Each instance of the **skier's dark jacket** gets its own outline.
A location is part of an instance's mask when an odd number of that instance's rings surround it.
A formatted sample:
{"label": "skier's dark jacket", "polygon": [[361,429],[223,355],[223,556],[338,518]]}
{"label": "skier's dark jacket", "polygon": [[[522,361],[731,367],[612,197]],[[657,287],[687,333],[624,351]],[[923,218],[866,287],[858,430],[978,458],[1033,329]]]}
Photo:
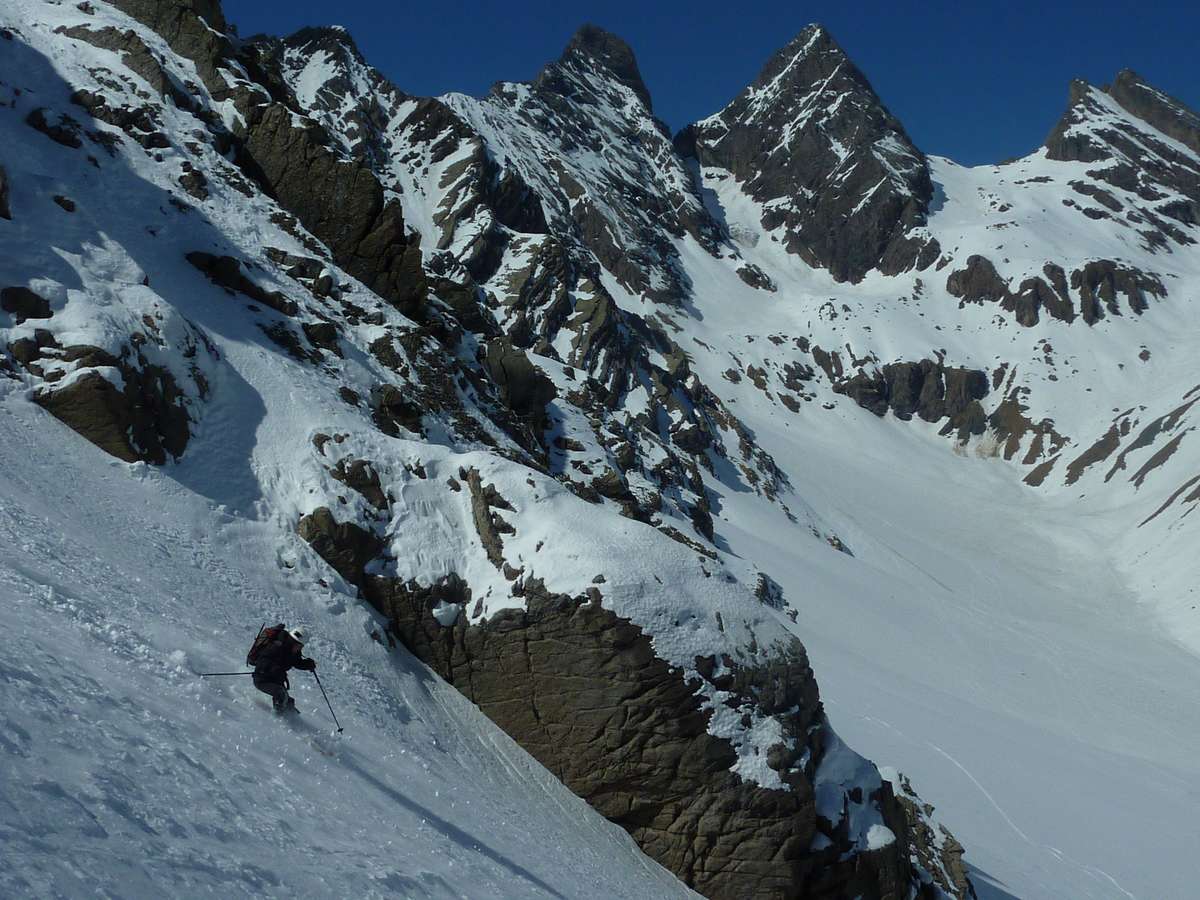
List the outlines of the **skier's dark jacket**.
{"label": "skier's dark jacket", "polygon": [[281,629],[280,634],[260,652],[254,670],[253,681],[282,684],[287,682],[287,673],[292,667],[310,671],[316,668],[315,662],[303,656],[302,644],[295,640],[288,631]]}

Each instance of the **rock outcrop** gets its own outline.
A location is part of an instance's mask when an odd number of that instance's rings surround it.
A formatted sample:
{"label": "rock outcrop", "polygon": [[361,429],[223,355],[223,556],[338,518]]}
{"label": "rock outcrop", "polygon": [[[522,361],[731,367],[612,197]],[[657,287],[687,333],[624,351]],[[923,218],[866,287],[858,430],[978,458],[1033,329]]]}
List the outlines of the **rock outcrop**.
{"label": "rock outcrop", "polygon": [[[904,847],[893,846],[867,853],[848,844],[843,825],[817,817],[811,779],[821,755],[823,720],[815,682],[799,642],[764,671],[728,670],[720,682],[738,698],[731,705],[753,698],[784,719],[786,733],[800,738],[797,750],[778,745],[769,764],[780,770],[790,789],[763,789],[730,772],[736,758],[731,744],[706,732],[708,716],[692,683],[656,656],[645,633],[601,607],[598,590],[579,598],[550,594],[537,582],[525,582],[526,610],[500,614],[483,626],[470,626],[461,614],[449,628],[433,612],[441,606],[470,604],[470,589],[455,577],[428,588],[379,577],[367,577],[365,595],[389,620],[392,634],[479,707],[567,785],[608,818],[624,827],[648,854],[706,897],[900,897],[910,880]],[[907,825],[886,788],[873,801],[886,811],[888,826],[904,840]],[[712,661],[697,660],[697,668],[713,672]]]}
{"label": "rock outcrop", "polygon": [[[919,812],[906,809],[877,775],[867,787],[830,784],[821,766],[848,751],[829,729],[805,650],[797,639],[775,649],[767,663],[752,668],[725,657],[696,658],[691,676],[658,657],[646,632],[604,607],[602,587],[594,586],[577,596],[557,594],[505,561],[502,535],[513,529],[496,511],[513,508],[475,469],[460,472],[451,489],[469,488],[475,528],[491,562],[504,573],[524,608],[504,610],[475,624],[467,611],[478,604],[469,585],[453,573],[430,586],[386,574],[388,563],[367,566],[384,545],[370,529],[338,520],[324,507],[300,519],[299,534],[387,619],[389,639],[400,642],[466,696],[568,786],[609,819],[625,828],[648,854],[708,898],[901,898],[922,881],[915,873],[933,850],[911,839],[933,833]],[[769,715],[778,723],[780,740],[766,749],[766,763],[779,777],[780,787],[763,787],[737,775],[735,746],[708,729],[716,710],[701,688],[719,691],[720,704],[744,718]],[[892,838],[868,848],[851,823],[863,815],[878,823]],[[968,896],[951,885],[950,894]]]}
{"label": "rock outcrop", "polygon": [[1049,159],[1090,163],[1087,177],[1106,186],[1104,204],[1117,220],[1136,230],[1151,251],[1196,243],[1185,227],[1200,222],[1200,117],[1179,101],[1150,86],[1130,70],[1122,70],[1111,85],[1100,89],[1078,79],[1070,85],[1068,108],[1045,142]]}
{"label": "rock outcrop", "polygon": [[[61,350],[53,359],[89,370],[60,384],[52,383],[33,394],[35,402],[102,450],[126,462],[142,461],[159,466],[183,455],[190,437],[190,418],[184,403],[184,397],[171,372],[161,367],[145,364],[138,366],[127,356],[119,358],[95,347],[71,346]],[[11,347],[14,357],[25,361],[31,354],[31,347]],[[35,362],[27,362],[26,369],[40,369]],[[50,346],[53,339],[47,336],[45,345]]]}
{"label": "rock outcrop", "polygon": [[947,367],[940,361],[925,359],[915,363],[903,362],[889,364],[868,374],[862,371],[847,379],[834,383],[833,390],[849,397],[865,409],[882,418],[890,409],[899,419],[908,420],[915,414],[928,423],[948,419],[942,430],[943,434],[955,433],[961,442],[970,436],[982,434],[986,426],[986,417],[979,401],[988,394],[987,374],[979,370]]}
{"label": "rock outcrop", "polygon": [[815,25],[805,29],[769,61],[753,84],[720,112],[685,129],[674,141],[680,152],[698,160],[701,165],[731,172],[745,194],[763,206],[762,227],[778,233],[786,248],[811,265],[826,268],[837,280],[858,282],[872,268],[892,273],[932,265],[939,253],[937,242],[922,232],[934,191],[925,158],[875,93],[867,80],[824,28]]}

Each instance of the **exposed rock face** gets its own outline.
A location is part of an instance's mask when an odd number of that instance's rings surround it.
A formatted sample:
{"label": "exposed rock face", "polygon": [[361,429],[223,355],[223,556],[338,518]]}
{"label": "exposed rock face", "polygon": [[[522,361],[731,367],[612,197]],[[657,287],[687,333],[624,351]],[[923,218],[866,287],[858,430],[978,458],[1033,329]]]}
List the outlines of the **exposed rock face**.
{"label": "exposed rock face", "polygon": [[293,316],[299,311],[296,303],[279,292],[269,292],[246,277],[238,260],[228,256],[219,256],[199,251],[187,253],[188,262],[205,274],[211,281],[233,293],[240,293],[269,307],[287,316]]}
{"label": "exposed rock face", "polygon": [[572,38],[565,51],[564,58],[579,56],[590,58],[610,72],[618,82],[632,90],[648,111],[652,106],[649,92],[643,80],[633,51],[625,41],[595,25],[587,24],[580,28]]}
{"label": "exposed rock face", "polygon": [[812,265],[826,268],[839,280],[859,281],[873,267],[890,273],[929,266],[938,256],[937,244],[918,230],[924,224],[934,190],[924,157],[876,95],[868,82],[824,28],[810,25],[769,61],[755,82],[721,112],[686,129],[675,139],[677,148],[706,166],[730,171],[748,196],[766,206],[761,224],[769,231],[778,230],[786,248]]}
{"label": "exposed rock face", "polygon": [[132,29],[121,29],[106,27],[97,29],[78,25],[62,32],[70,37],[81,40],[98,47],[120,53],[126,66],[148,83],[160,97],[169,97],[180,107],[191,108],[192,102],[188,94],[181,90],[165,71],[152,51]]}
{"label": "exposed rock face", "polygon": [[690,293],[670,238],[690,235],[705,248],[714,249],[721,239],[720,229],[708,214],[682,161],[674,154],[666,128],[655,118],[631,48],[621,39],[594,26],[585,26],[572,39],[560,59],[547,65],[530,84],[499,83],[482,102],[457,95],[446,98],[456,113],[487,141],[499,130],[522,152],[508,154],[502,171],[511,173],[540,200],[546,228],[566,243],[575,268],[589,267],[585,250],[631,292],[659,302],[678,303]]}
{"label": "exposed rock face", "polygon": [[[1015,292],[999,274],[991,261],[981,255],[971,255],[965,268],[951,273],[946,282],[947,291],[967,303],[997,303],[1010,312],[1015,312],[1018,323],[1029,328],[1038,323],[1040,309],[1067,323],[1074,321],[1077,313],[1062,268],[1048,263],[1044,269],[1046,277],[1031,277],[1024,280]],[[1070,287],[1079,297],[1079,315],[1088,326],[1094,324],[1106,314],[1121,315],[1119,300],[1123,295],[1130,311],[1139,315],[1149,307],[1148,297],[1162,298],[1167,291],[1158,276],[1108,260],[1094,260],[1071,272]]]}
{"label": "exposed rock face", "polygon": [[351,522],[338,522],[328,507],[320,507],[301,519],[297,528],[299,535],[349,583],[359,585],[363,582],[363,567],[380,552],[381,546],[377,536]]}
{"label": "exposed rock face", "polygon": [[1047,279],[1032,277],[1023,281],[1015,292],[997,272],[991,261],[979,254],[968,257],[966,268],[951,273],[946,282],[946,288],[949,293],[962,299],[964,303],[999,303],[1005,310],[1015,313],[1018,323],[1028,328],[1039,323],[1041,309],[1056,318],[1067,322],[1073,321],[1076,314],[1060,269],[1047,264],[1046,271]]}
{"label": "exposed rock face", "polygon": [[935,809],[920,799],[913,791],[908,779],[901,776],[896,786],[896,799],[903,811],[908,825],[911,839],[910,850],[921,867],[928,873],[939,888],[952,896],[963,898],[976,896],[963,860],[964,848],[943,825],[929,821]]}
{"label": "exposed rock face", "polygon": [[80,149],[83,145],[80,135],[81,129],[78,122],[66,114],[59,114],[53,121],[48,118],[44,108],[38,108],[31,111],[26,118],[26,124],[45,135],[54,142],[73,149]]}
{"label": "exposed rock face", "polygon": [[344,459],[339,461],[336,467],[330,471],[331,476],[359,493],[374,507],[379,510],[386,510],[391,503],[382,486],[380,476],[372,464],[366,460],[356,459],[348,460]]}
{"label": "exposed rock face", "polygon": [[1101,302],[1111,315],[1121,315],[1117,299],[1124,294],[1132,312],[1139,314],[1148,308],[1147,296],[1162,297],[1167,293],[1161,281],[1153,275],[1117,263],[1111,260],[1096,260],[1071,273],[1071,287],[1080,293],[1081,301],[1081,316],[1090,325],[1102,317]]}
{"label": "exposed rock face", "polygon": [[217,72],[218,61],[232,50],[225,35],[227,28],[219,0],[111,0],[112,4],[134,19],[146,25],[163,37],[174,52],[195,62],[199,76],[210,90],[223,93],[228,88]]}
{"label": "exposed rock face", "polygon": [[245,141],[242,150],[242,165],[314,235],[329,247],[337,264],[408,314],[416,316],[427,294],[419,247],[409,241],[398,202],[385,200],[382,185],[366,166],[341,159],[324,144],[324,132],[317,126],[303,127],[295,125],[290,109],[279,103],[248,108]]}
{"label": "exposed rock face", "polygon": [[1119,72],[1113,83],[1106,88],[1106,92],[1126,110],[1168,136],[1182,143],[1200,155],[1200,117],[1181,102],[1150,86],[1134,71],[1126,69]]}
{"label": "exposed rock face", "polygon": [[[1149,86],[1134,73],[1124,69],[1110,86],[1100,89],[1082,81],[1071,82],[1068,108],[1045,142],[1050,159],[1095,163],[1086,175],[1111,187],[1105,206],[1121,221],[1137,229],[1149,250],[1196,243],[1181,226],[1200,224],[1200,161],[1193,155],[1200,152],[1200,117],[1178,101]],[[1192,150],[1189,154],[1161,137],[1160,131]]]}
{"label": "exposed rock face", "polygon": [[[694,686],[655,656],[647,637],[635,626],[600,607],[598,593],[582,598],[550,595],[537,582],[524,585],[529,609],[500,615],[483,627],[468,626],[462,615],[447,629],[430,612],[437,604],[470,602],[470,590],[454,577],[429,589],[382,578],[368,578],[365,590],[370,601],[390,618],[392,634],[468,697],[574,791],[629,832],[649,855],[710,898],[785,897],[903,897],[910,876],[895,846],[839,860],[841,850],[811,851],[817,833],[837,839],[831,825],[816,817],[810,774],[782,744],[773,763],[783,770],[791,790],[768,790],[743,781],[729,771],[736,758],[728,742],[710,736]],[[799,642],[766,672],[739,671],[726,677],[740,697],[761,694],[775,711],[797,710],[786,718],[789,733],[808,736],[814,760],[819,758],[822,720],[816,686]],[[889,794],[879,799],[892,817],[888,824],[901,836],[906,827]]]}
{"label": "exposed rock face", "polygon": [[[495,511],[513,508],[475,469],[458,473],[470,490],[475,527],[493,564],[504,571],[526,608],[501,612],[480,624],[469,624],[472,588],[453,574],[430,586],[363,571],[383,545],[373,532],[352,523],[339,523],[327,508],[317,509],[298,523],[301,536],[389,620],[388,632],[464,694],[570,788],[631,834],[648,854],[706,896],[714,898],[861,897],[895,900],[908,896],[921,851],[910,843],[911,828],[924,824],[918,812],[911,824],[885,781],[867,795],[859,788],[840,798],[842,813],[819,814],[814,791],[829,741],[842,748],[828,728],[804,647],[794,638],[759,669],[742,666],[727,658],[696,658],[693,679],[661,660],[641,629],[604,608],[599,587],[577,597],[554,593],[504,562],[502,533],[512,529]],[[769,748],[767,762],[787,788],[762,788],[730,771],[738,759],[731,742],[708,733],[710,711],[698,690],[705,680],[723,693],[723,703],[743,714],[776,716],[783,740]],[[872,851],[848,830],[847,805],[866,805],[896,838]]]}
{"label": "exposed rock face", "polygon": [[123,388],[96,371],[87,372],[62,387],[39,391],[33,396],[36,402],[57,418],[104,451],[126,462],[144,461],[156,465],[163,465],[169,456],[176,459],[182,456],[190,436],[188,415],[182,403],[182,395],[169,371],[151,366],[138,369],[95,348],[71,347],[66,350],[63,359],[80,358],[86,354],[94,357],[83,361],[91,365],[111,366],[119,372]]}
{"label": "exposed rock face", "polygon": [[895,363],[886,365],[870,374],[861,371],[852,377],[833,385],[834,391],[848,396],[861,406],[882,417],[890,408],[898,418],[906,420],[917,414],[925,421],[936,422],[948,417],[942,433],[956,432],[959,440],[983,433],[986,423],[984,412],[979,402],[988,392],[987,374],[979,370],[946,367],[939,361],[926,359],[915,363]]}
{"label": "exposed rock face", "polygon": [[526,353],[514,347],[508,338],[497,338],[488,344],[485,364],[493,380],[499,386],[504,402],[521,415],[544,415],[544,408],[557,394],[556,387],[545,374],[531,363]]}

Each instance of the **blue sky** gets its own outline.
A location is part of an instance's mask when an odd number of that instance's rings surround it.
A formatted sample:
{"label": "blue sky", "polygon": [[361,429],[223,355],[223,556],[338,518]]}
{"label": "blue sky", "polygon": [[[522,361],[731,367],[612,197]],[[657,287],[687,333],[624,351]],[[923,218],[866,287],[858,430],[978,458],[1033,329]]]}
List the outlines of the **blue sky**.
{"label": "blue sky", "polygon": [[1069,79],[1079,77],[1103,85],[1121,68],[1134,68],[1153,84],[1200,110],[1200,2],[1052,2],[884,4],[867,2],[761,3],[609,0],[602,3],[535,0],[505,4],[446,0],[416,4],[369,0],[224,0],[225,13],[243,35],[264,31],[282,35],[308,24],[342,24],[351,31],[368,60],[406,92],[425,96],[455,90],[479,95],[497,80],[528,80],[545,62],[557,57],[578,25],[591,21],[622,36],[634,47],[657,112],[673,130],[719,109],[751,81],[769,56],[811,21],[828,27],[923,150],[973,165],[1025,154],[1040,144],[1064,108]]}

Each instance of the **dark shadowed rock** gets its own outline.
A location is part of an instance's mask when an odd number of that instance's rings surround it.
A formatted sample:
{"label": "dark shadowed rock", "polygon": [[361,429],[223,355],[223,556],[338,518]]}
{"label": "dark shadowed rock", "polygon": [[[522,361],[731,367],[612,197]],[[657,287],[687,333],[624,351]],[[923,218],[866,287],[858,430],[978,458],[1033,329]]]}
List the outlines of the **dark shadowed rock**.
{"label": "dark shadowed rock", "polygon": [[977,254],[969,257],[965,268],[952,272],[947,278],[946,289],[952,295],[960,298],[963,303],[996,303],[1014,315],[1019,325],[1031,327],[1040,321],[1040,313],[1043,309],[1053,317],[1071,323],[1076,315],[1072,299],[1068,293],[1064,274],[1062,268],[1052,264],[1045,265],[1047,279],[1037,276],[1026,278],[1014,292],[1008,282],[998,274],[992,262],[987,258]]}
{"label": "dark shadowed rock", "polygon": [[499,388],[505,403],[520,415],[533,415],[544,414],[545,405],[555,398],[557,391],[552,381],[530,361],[528,356],[523,350],[516,348],[508,338],[497,338],[488,343],[485,361],[485,365],[490,375]]}
{"label": "dark shadowed rock", "polygon": [[[1125,219],[1138,222],[1139,231],[1149,248],[1155,251],[1172,243],[1191,246],[1196,240],[1179,226],[1200,223],[1200,164],[1194,154],[1200,153],[1200,116],[1179,101],[1147,84],[1131,70],[1124,70],[1106,88],[1097,88],[1081,80],[1071,82],[1068,108],[1046,140],[1047,155],[1050,159],[1093,163],[1087,172],[1088,178],[1137,196],[1136,215]],[[1175,140],[1193,152],[1181,151]]]}
{"label": "dark shadowed rock", "polygon": [[418,435],[424,435],[422,420],[424,413],[422,406],[401,389],[391,384],[381,386],[372,392],[371,401],[373,420],[383,432],[393,437],[400,436],[402,429]]}
{"label": "dark shadowed rock", "polygon": [[245,276],[240,263],[236,258],[228,256],[219,256],[195,250],[186,255],[188,262],[205,274],[214,283],[232,292],[240,293],[273,309],[289,317],[298,314],[298,305],[280,292],[266,290]]}
{"label": "dark shadowed rock", "polygon": [[834,382],[833,390],[849,397],[864,408],[881,417],[890,409],[898,418],[908,420],[915,414],[929,423],[949,419],[942,433],[957,431],[960,441],[971,435],[984,433],[986,422],[980,401],[988,392],[987,376],[983,371],[943,366],[943,362],[926,359],[915,363],[905,362],[889,364],[870,373],[860,371],[851,378]]}
{"label": "dark shadowed rock", "polygon": [[299,535],[333,568],[350,584],[361,586],[363,582],[363,567],[380,553],[382,544],[376,535],[351,522],[339,523],[327,507],[321,507],[300,519],[297,530]]}
{"label": "dark shadowed rock", "polygon": [[111,0],[112,4],[132,18],[146,25],[163,37],[173,51],[196,63],[198,75],[207,87],[219,95],[228,92],[228,85],[216,70],[233,49],[225,35],[227,28],[219,0]]}
{"label": "dark shadowed rock", "polygon": [[27,124],[57,143],[75,149],[82,147],[82,141],[79,136],[81,131],[79,123],[65,114],[60,114],[55,122],[48,119],[44,108],[36,108],[29,113],[25,120]]}
{"label": "dark shadowed rock", "polygon": [[702,165],[729,170],[749,196],[769,206],[761,223],[769,230],[781,229],[786,248],[812,265],[826,268],[839,280],[859,281],[866,272],[883,264],[890,274],[934,262],[937,256],[935,241],[912,230],[924,225],[933,190],[925,158],[829,33],[820,26],[809,26],[769,61],[753,84],[722,111],[688,128],[675,141],[679,151],[697,158]]}
{"label": "dark shadowed rock", "polygon": [[10,204],[10,186],[8,176],[4,167],[0,164],[0,218],[8,220],[12,219]]}
{"label": "dark shadowed rock", "polygon": [[1090,325],[1102,316],[1101,307],[1112,315],[1120,315],[1119,296],[1124,295],[1131,311],[1138,315],[1148,308],[1147,295],[1162,299],[1166,294],[1166,289],[1157,276],[1108,260],[1095,260],[1074,271],[1071,277],[1071,287],[1080,293],[1082,318]]}
{"label": "dark shadowed rock", "polygon": [[241,166],[272,196],[299,219],[306,229],[328,246],[337,264],[408,315],[417,316],[428,293],[419,248],[407,235],[398,201],[386,201],[381,183],[365,164],[342,159],[325,144],[324,132],[316,124],[297,125],[290,110],[281,103],[248,106],[244,141],[240,154]]}
{"label": "dark shadowed rock", "polygon": [[190,436],[188,414],[182,403],[182,396],[170,372],[155,366],[146,366],[139,370],[96,348],[68,346],[62,358],[75,358],[83,365],[112,366],[120,371],[124,386],[121,390],[98,372],[87,372],[64,387],[43,389],[34,395],[34,401],[71,428],[109,454],[127,462],[143,461],[156,465],[163,465],[169,456],[176,459],[182,456]]}
{"label": "dark shadowed rock", "polygon": [[1180,101],[1150,86],[1134,71],[1126,69],[1118,73],[1112,84],[1105,88],[1106,92],[1126,110],[1158,130],[1200,154],[1200,116]]}
{"label": "dark shadowed rock", "polygon": [[575,33],[563,54],[564,59],[577,55],[588,57],[609,71],[618,82],[632,89],[649,111],[651,107],[651,97],[642,77],[633,51],[624,40],[592,24],[585,24]]}
{"label": "dark shadowed rock", "polygon": [[386,510],[389,505],[389,500],[382,487],[380,477],[372,463],[362,459],[348,460],[343,459],[339,461],[336,467],[330,470],[330,475],[362,495],[371,505],[380,510]]}
{"label": "dark shadowed rock", "polygon": [[16,324],[21,324],[29,319],[46,319],[52,316],[49,301],[28,288],[21,286],[0,288],[0,309],[12,315]]}
{"label": "dark shadowed rock", "polygon": [[62,29],[62,33],[100,48],[119,53],[125,66],[146,81],[159,96],[169,97],[181,108],[192,108],[191,98],[178,86],[162,66],[152,51],[132,29],[118,29],[113,27],[93,28],[82,25]]}

